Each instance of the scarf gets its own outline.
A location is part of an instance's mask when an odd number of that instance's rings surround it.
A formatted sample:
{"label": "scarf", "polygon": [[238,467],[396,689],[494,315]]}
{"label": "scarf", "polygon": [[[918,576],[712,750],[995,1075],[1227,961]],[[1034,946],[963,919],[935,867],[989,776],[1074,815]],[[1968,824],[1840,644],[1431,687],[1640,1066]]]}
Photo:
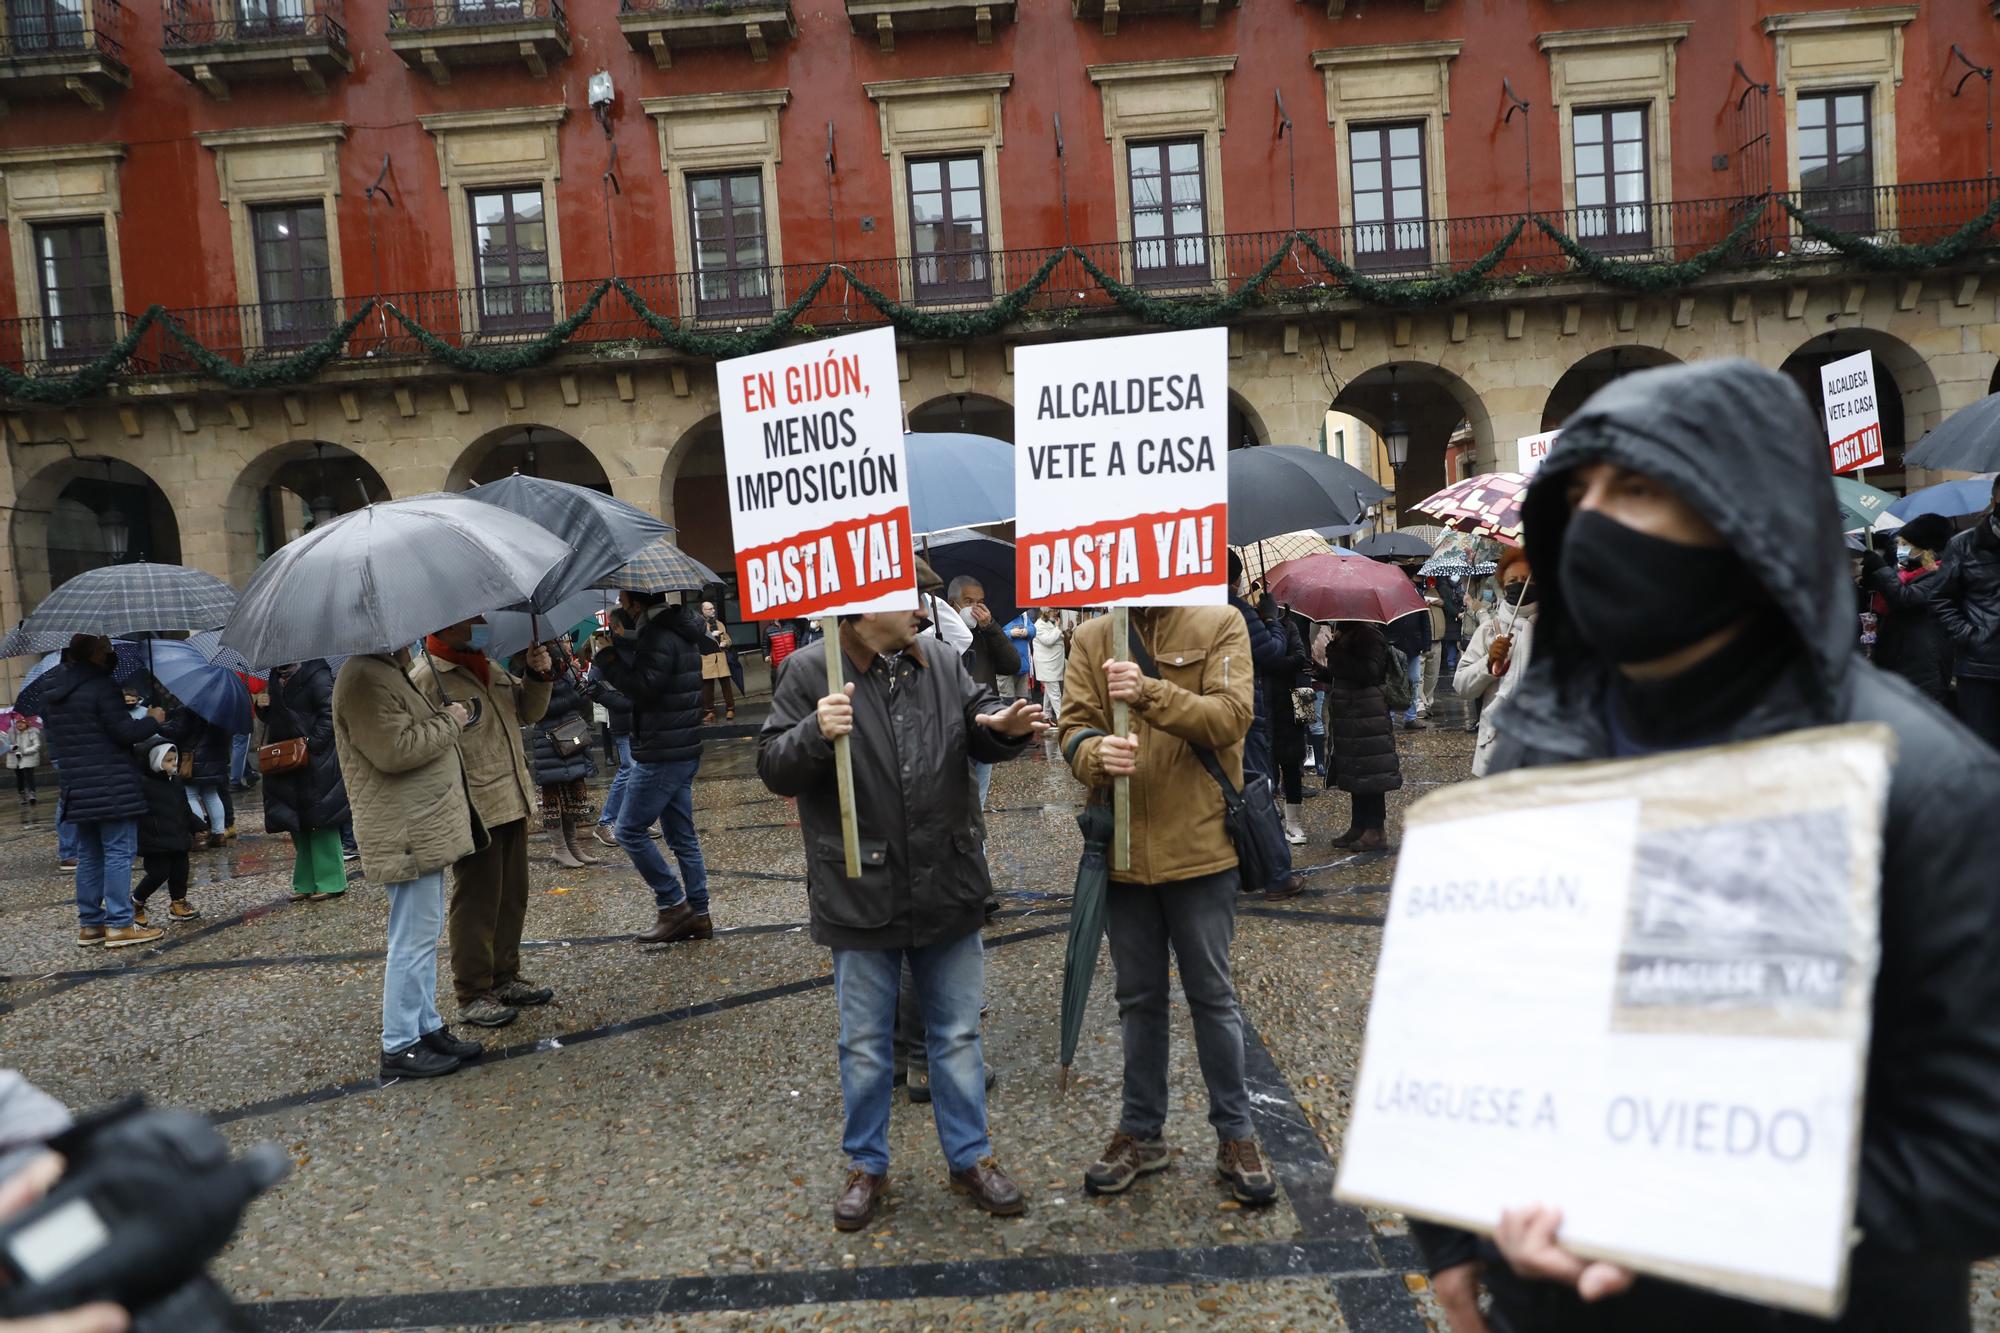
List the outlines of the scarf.
{"label": "scarf", "polygon": [[1780,677],[1804,654],[1797,633],[1773,609],[1755,616],[1740,633],[1707,658],[1675,676],[1645,683],[1614,675],[1612,701],[1616,727],[1644,752],[1695,747],[1709,742],[1750,711]]}
{"label": "scarf", "polygon": [[482,685],[490,688],[490,661],[484,654],[468,650],[461,650],[450,647],[436,635],[426,636],[425,648],[430,655],[446,660],[472,673]]}

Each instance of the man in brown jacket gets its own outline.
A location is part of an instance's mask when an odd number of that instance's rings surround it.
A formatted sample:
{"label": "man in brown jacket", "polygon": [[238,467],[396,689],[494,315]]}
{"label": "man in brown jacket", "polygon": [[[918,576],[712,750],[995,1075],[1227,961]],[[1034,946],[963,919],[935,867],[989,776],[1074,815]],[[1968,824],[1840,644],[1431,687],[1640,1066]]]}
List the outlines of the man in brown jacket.
{"label": "man in brown jacket", "polygon": [[[1217,1171],[1241,1203],[1264,1206],[1276,1198],[1276,1184],[1252,1135],[1240,1012],[1231,979],[1229,957],[1239,883],[1237,856],[1225,824],[1222,793],[1197,756],[1196,747],[1212,750],[1229,780],[1241,787],[1245,736],[1252,723],[1255,679],[1248,633],[1236,608],[1133,608],[1130,627],[1152,656],[1159,675],[1148,677],[1134,661],[1112,661],[1109,615],[1087,622],[1074,634],[1059,729],[1075,775],[1092,790],[1109,788],[1114,777],[1130,777],[1131,866],[1109,874],[1108,931],[1116,974],[1125,1061],[1123,1115],[1107,1150],[1086,1172],[1085,1191],[1094,1195],[1122,1193],[1141,1175],[1164,1170],[1172,1163],[1162,1135],[1167,1108],[1169,961],[1170,945],[1193,1018],[1199,1063],[1209,1092],[1211,1123],[1218,1135]],[[1078,737],[1084,731],[1111,732],[1112,704],[1129,703],[1134,734]]]}
{"label": "man in brown jacket", "polygon": [[539,644],[526,652],[527,679],[517,678],[484,655],[484,620],[474,619],[437,632],[427,638],[424,656],[411,673],[416,686],[438,707],[462,702],[472,714],[459,742],[475,812],[488,831],[490,843],[455,863],[447,926],[455,988],[462,1022],[497,1028],[515,1020],[520,1006],[546,1004],[554,991],[534,985],[520,974],[519,949],[528,899],[527,822],[537,798],[520,737],[522,724],[540,721],[546,713],[551,685],[549,654]]}

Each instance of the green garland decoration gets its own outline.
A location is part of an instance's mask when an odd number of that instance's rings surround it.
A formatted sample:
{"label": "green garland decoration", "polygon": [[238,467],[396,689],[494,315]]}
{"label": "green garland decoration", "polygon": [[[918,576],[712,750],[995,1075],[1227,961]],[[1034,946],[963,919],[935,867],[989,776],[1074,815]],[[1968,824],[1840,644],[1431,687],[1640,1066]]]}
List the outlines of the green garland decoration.
{"label": "green garland decoration", "polygon": [[57,407],[68,407],[105,389],[118,369],[127,363],[150,326],[164,315],[164,308],[156,304],[146,310],[122,338],[97,357],[71,372],[57,375],[25,375],[0,366],[0,395],[18,402]]}
{"label": "green garland decoration", "polygon": [[866,301],[889,320],[897,330],[921,339],[961,339],[991,335],[1018,319],[1030,299],[1045,286],[1060,261],[1072,248],[1066,246],[1052,253],[1025,283],[1010,291],[981,311],[952,313],[929,311],[899,302],[866,282],[845,265],[835,265]]}
{"label": "green garland decoration", "polygon": [[282,358],[239,365],[207,349],[172,315],[163,313],[159,319],[171,338],[186,352],[200,372],[234,390],[253,390],[299,384],[313,377],[338,354],[376,304],[370,297],[349,317],[319,339]]}
{"label": "green garland decoration", "polygon": [[1460,299],[1482,286],[1488,276],[1523,233],[1526,219],[1518,220],[1494,247],[1461,271],[1440,278],[1422,279],[1377,279],[1361,273],[1339,259],[1308,233],[1300,232],[1295,235],[1349,295],[1368,304],[1389,308],[1425,308]]}
{"label": "green garland decoration", "polygon": [[705,333],[684,329],[653,311],[634,288],[622,277],[611,281],[632,309],[660,341],[682,354],[721,360],[768,350],[795,327],[799,315],[816,299],[833,275],[834,266],[828,264],[792,303],[777,313],[766,323],[753,329],[726,333]]}
{"label": "green garland decoration", "polygon": [[1537,213],[1532,220],[1583,273],[1605,284],[1643,293],[1656,293],[1684,287],[1701,277],[1735,252],[1762,214],[1768,195],[1744,202],[1742,215],[1720,241],[1683,261],[1616,260],[1594,252]]}
{"label": "green garland decoration", "polygon": [[384,306],[410,333],[431,359],[468,373],[509,374],[535,367],[550,359],[591,316],[602,298],[613,286],[611,279],[599,283],[581,307],[531,341],[508,344],[491,349],[457,346],[446,341],[414,321],[392,302],[384,302]]}
{"label": "green garland decoration", "polygon": [[1950,236],[1929,246],[1884,243],[1863,235],[1838,231],[1812,218],[1789,199],[1781,200],[1787,213],[1806,235],[1868,268],[1893,272],[1909,272],[1953,263],[1973,249],[2000,218],[2000,197],[1996,197],[1981,214],[1966,223]]}
{"label": "green garland decoration", "polygon": [[1293,250],[1299,234],[1293,233],[1275,254],[1230,295],[1212,300],[1148,296],[1142,289],[1112,278],[1081,249],[1066,246],[1096,283],[1126,312],[1143,321],[1178,328],[1199,328],[1227,322],[1258,301],[1262,287]]}

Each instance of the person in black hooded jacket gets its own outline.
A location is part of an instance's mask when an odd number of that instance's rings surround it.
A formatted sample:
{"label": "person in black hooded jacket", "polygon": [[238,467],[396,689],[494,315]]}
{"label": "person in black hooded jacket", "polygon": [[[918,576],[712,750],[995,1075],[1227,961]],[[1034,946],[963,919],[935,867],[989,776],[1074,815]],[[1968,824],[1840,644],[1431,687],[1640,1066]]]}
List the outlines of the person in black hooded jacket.
{"label": "person in black hooded jacket", "polygon": [[335,745],[332,713],[333,671],[324,658],[274,669],[261,711],[269,745],[296,738],[306,741],[307,761],[302,767],[267,775],[263,786],[266,831],[291,834],[295,851],[292,901],[339,897],[347,883],[340,833],[350,814]]}
{"label": "person in black hooded jacket", "polygon": [[[1704,1333],[1969,1329],[1969,1262],[2000,1250],[2000,894],[2000,758],[1906,683],[1859,658],[1853,626],[1851,578],[1816,418],[1790,379],[1742,360],[1640,371],[1599,390],[1570,420],[1524,500],[1525,545],[1542,589],[1534,661],[1496,720],[1492,771],[1656,753],[1857,721],[1887,724],[1897,735],[1880,860],[1880,952],[1866,1074],[1848,1306],[1832,1324],[1581,1260],[1560,1247],[1560,1216],[1524,1197],[1487,1244],[1447,1228],[1418,1226],[1454,1331]],[[1472,1304],[1481,1273],[1494,1296],[1489,1317]]]}
{"label": "person in black hooded jacket", "polygon": [[1949,540],[1928,590],[1933,614],[1957,650],[1958,716],[1973,732],[2000,749],[2000,477],[1995,477],[1992,507],[1970,528]]}
{"label": "person in black hooded jacket", "polygon": [[1939,514],[1924,514],[1910,521],[1890,540],[1908,543],[1914,552],[1906,567],[1900,567],[1872,547],[1864,551],[1862,582],[1880,616],[1873,660],[1879,668],[1899,674],[1932,698],[1943,704],[1952,674],[1952,644],[1934,615],[1928,593],[1940,569],[1936,553],[1951,539],[1950,521]]}

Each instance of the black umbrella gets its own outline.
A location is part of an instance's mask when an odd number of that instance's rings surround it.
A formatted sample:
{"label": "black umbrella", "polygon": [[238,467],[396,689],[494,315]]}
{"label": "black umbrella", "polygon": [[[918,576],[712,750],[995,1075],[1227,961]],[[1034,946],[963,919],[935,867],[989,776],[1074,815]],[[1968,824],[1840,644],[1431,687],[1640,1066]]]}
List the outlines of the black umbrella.
{"label": "black umbrella", "polygon": [[1353,549],[1360,554],[1374,559],[1427,558],[1434,554],[1434,547],[1413,534],[1399,531],[1393,531],[1375,534],[1356,542]]}
{"label": "black umbrella", "polygon": [[1929,432],[1903,455],[1905,464],[1932,470],[1948,470],[1980,473],[2000,471],[2000,394],[1992,394],[1958,410]]}
{"label": "black umbrella", "polygon": [[1390,493],[1359,469],[1328,454],[1303,446],[1265,445],[1228,451],[1227,459],[1229,494],[1229,544],[1241,546],[1285,534],[1329,525],[1360,522],[1369,506],[1389,497]]}

